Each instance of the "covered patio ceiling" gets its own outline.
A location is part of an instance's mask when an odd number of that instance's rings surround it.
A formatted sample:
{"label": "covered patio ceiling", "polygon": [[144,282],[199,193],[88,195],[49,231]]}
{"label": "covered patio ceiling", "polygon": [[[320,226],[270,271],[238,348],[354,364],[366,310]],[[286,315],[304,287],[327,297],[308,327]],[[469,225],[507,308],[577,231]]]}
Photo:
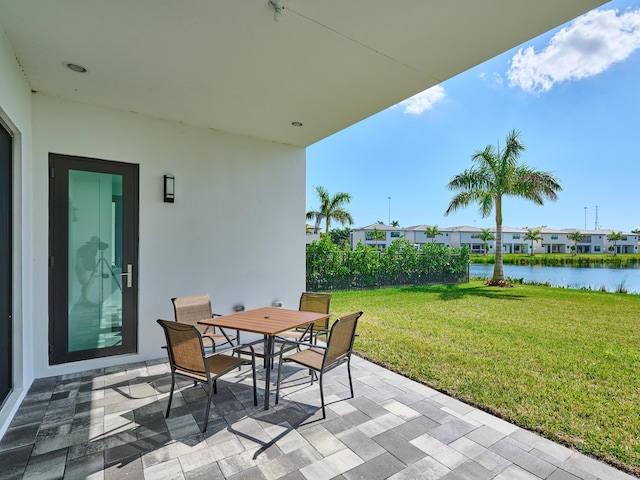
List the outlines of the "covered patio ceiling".
{"label": "covered patio ceiling", "polygon": [[[285,7],[278,21],[274,21],[274,10],[267,0],[54,0],[1,0],[0,5],[0,27],[4,30],[33,91],[77,102],[140,113],[152,117],[305,147],[600,5],[603,0],[395,0],[281,0]],[[67,61],[86,67],[88,73],[76,73],[65,67]]]}

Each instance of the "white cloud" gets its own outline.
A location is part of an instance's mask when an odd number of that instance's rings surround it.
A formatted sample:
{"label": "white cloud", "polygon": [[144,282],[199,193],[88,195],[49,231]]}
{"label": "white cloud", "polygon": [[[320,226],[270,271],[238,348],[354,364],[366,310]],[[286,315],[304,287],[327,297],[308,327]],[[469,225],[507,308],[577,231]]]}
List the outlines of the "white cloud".
{"label": "white cloud", "polygon": [[420,93],[415,95],[400,103],[400,105],[404,106],[404,113],[418,115],[424,112],[424,111],[432,109],[434,105],[444,100],[445,96],[444,88],[439,85],[436,85]]}
{"label": "white cloud", "polygon": [[607,70],[610,66],[627,58],[640,47],[640,10],[631,11],[618,15],[618,10],[594,10],[578,18],[569,26],[563,28],[552,37],[548,45],[539,52],[532,47],[521,49],[512,59],[507,75],[510,87],[519,87],[528,92],[542,92],[550,90],[556,83],[586,78]]}

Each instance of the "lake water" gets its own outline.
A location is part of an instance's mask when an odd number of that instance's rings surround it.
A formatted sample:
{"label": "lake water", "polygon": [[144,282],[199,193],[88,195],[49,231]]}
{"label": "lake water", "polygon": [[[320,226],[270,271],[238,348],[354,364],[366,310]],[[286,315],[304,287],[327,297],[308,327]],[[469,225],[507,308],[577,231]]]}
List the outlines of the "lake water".
{"label": "lake water", "polygon": [[[603,285],[608,292],[615,291],[618,286],[623,284],[628,293],[640,293],[640,270],[637,265],[623,268],[614,268],[605,266],[577,267],[524,266],[520,265],[504,265],[504,277],[523,278],[525,282],[548,282],[552,285],[571,288],[590,288],[598,291]],[[491,277],[493,273],[493,265],[470,264],[470,277]]]}

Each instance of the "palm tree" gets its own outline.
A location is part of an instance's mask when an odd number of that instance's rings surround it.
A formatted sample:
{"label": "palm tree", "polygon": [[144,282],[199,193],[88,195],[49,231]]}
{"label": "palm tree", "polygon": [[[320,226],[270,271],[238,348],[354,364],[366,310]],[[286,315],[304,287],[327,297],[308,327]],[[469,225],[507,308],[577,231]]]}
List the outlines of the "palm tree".
{"label": "palm tree", "polygon": [[530,240],[531,242],[531,251],[530,255],[534,257],[534,242],[539,241],[542,239],[541,229],[527,229],[527,233],[525,235],[525,240]]}
{"label": "palm tree", "polygon": [[572,255],[575,255],[577,252],[577,242],[581,241],[582,240],[584,236],[581,232],[577,230],[574,232],[570,232],[572,233],[568,234],[568,238],[574,242],[574,244],[572,247]]}
{"label": "palm tree", "polygon": [[392,222],[391,220],[391,226],[394,227],[400,227],[400,225],[398,221],[397,220],[393,220]]}
{"label": "palm tree", "polygon": [[480,234],[476,237],[483,241],[484,251],[484,255],[485,257],[488,253],[488,242],[494,240],[495,240],[495,238],[493,234],[489,228],[485,228],[481,230]]}
{"label": "palm tree", "polygon": [[432,239],[432,243],[435,243],[435,238],[436,236],[441,234],[441,232],[438,228],[436,224],[435,226],[431,227],[426,227],[425,232],[426,237]]}
{"label": "palm tree", "polygon": [[331,219],[339,222],[344,226],[353,224],[352,214],[343,207],[351,201],[351,195],[344,192],[339,192],[332,196],[328,192],[323,186],[316,186],[315,190],[320,201],[320,207],[316,210],[311,210],[306,213],[307,220],[311,220],[315,219],[315,225],[318,229],[321,222],[325,220],[325,233],[329,232]]}
{"label": "palm tree", "polygon": [[375,226],[372,232],[368,232],[368,236],[373,240],[375,241],[376,249],[378,249],[378,240],[385,240],[386,238],[386,233],[383,231],[377,229]]}
{"label": "palm tree", "polygon": [[613,247],[613,256],[617,255],[617,241],[622,241],[624,237],[622,233],[623,232],[620,232],[612,231],[612,233],[606,236],[608,241],[612,241],[614,243]]}
{"label": "palm tree", "polygon": [[455,176],[447,186],[450,190],[458,192],[451,201],[445,216],[472,203],[478,203],[482,217],[488,217],[495,207],[496,234],[496,246],[493,283],[504,280],[502,253],[502,228],[503,214],[502,201],[504,196],[513,196],[530,200],[542,206],[545,199],[557,200],[557,192],[563,189],[551,173],[535,170],[518,161],[525,147],[518,138],[519,132],[513,130],[507,135],[506,146],[502,149],[489,145],[484,150],[475,152],[472,156],[472,160],[476,165]]}

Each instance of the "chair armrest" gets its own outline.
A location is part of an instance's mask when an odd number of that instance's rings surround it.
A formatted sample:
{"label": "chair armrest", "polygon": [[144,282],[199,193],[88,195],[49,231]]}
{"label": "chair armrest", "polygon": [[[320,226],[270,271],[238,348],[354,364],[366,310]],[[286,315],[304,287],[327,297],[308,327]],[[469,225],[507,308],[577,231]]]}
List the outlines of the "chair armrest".
{"label": "chair armrest", "polygon": [[324,329],[316,331],[315,336],[314,334],[315,339],[314,343],[317,343],[317,340],[320,335],[327,335],[330,333],[330,329]]}
{"label": "chair armrest", "polygon": [[290,345],[305,346],[311,348],[315,348],[326,349],[326,346],[320,345],[316,345],[312,343],[287,340],[288,341],[283,341],[280,348],[280,352],[279,356],[282,357],[284,350],[285,346]]}
{"label": "chair armrest", "polygon": [[234,352],[241,349],[248,348],[251,352],[252,357],[255,357],[255,351],[252,345],[253,344],[242,344],[219,350],[209,353],[205,355],[205,358],[207,358],[227,352]]}

